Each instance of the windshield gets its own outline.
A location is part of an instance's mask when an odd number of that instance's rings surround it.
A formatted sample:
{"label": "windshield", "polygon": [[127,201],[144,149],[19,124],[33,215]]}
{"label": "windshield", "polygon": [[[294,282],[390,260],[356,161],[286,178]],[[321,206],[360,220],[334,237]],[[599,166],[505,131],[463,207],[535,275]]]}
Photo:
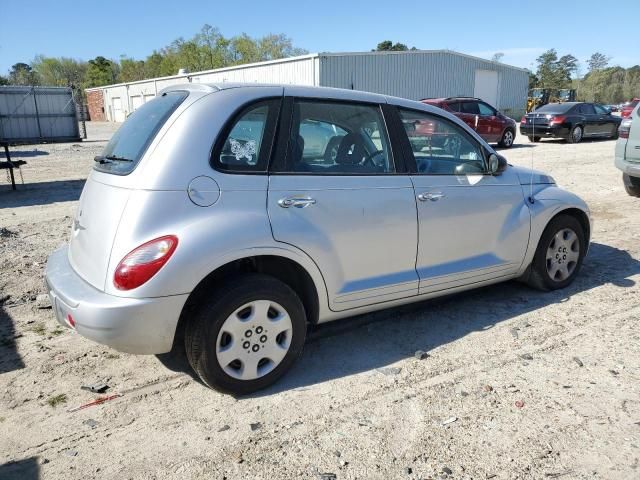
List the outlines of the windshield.
{"label": "windshield", "polygon": [[96,157],[96,170],[122,175],[130,173],[134,168],[159,130],[181,102],[187,97],[188,93],[180,91],[166,93],[146,103],[131,114],[110,140],[100,156]]}

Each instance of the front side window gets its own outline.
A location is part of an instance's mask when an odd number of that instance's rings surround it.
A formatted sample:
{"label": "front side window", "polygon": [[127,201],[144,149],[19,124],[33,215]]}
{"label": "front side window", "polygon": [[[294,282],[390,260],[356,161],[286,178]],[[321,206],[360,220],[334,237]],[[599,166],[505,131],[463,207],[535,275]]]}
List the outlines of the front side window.
{"label": "front side window", "polygon": [[213,165],[222,170],[236,172],[248,172],[265,171],[270,151],[275,119],[280,100],[267,100],[252,105],[244,109],[236,118],[218,143],[213,155]]}
{"label": "front side window", "polygon": [[437,116],[417,111],[400,109],[401,120],[407,134],[416,165],[418,174],[435,175],[448,175],[481,174],[486,172],[483,153],[481,147],[468,136],[460,127]]}
{"label": "front side window", "polygon": [[477,102],[469,101],[464,101],[466,102],[461,102],[461,112],[464,113],[476,115],[479,115],[480,113],[479,107]]}
{"label": "front side window", "polygon": [[291,172],[312,174],[347,175],[355,174],[365,175],[391,173],[395,171],[384,120],[379,106],[328,101],[296,100],[293,107],[293,119],[289,141],[286,171]]}
{"label": "front side window", "polygon": [[487,116],[494,116],[496,115],[496,111],[488,105],[480,102],[477,104],[479,109],[480,115]]}
{"label": "front side window", "polygon": [[95,169],[107,173],[126,175],[134,169],[150,144],[169,117],[188,95],[186,92],[177,91],[166,93],[141,106],[134,111],[112,137],[100,156],[96,157]]}

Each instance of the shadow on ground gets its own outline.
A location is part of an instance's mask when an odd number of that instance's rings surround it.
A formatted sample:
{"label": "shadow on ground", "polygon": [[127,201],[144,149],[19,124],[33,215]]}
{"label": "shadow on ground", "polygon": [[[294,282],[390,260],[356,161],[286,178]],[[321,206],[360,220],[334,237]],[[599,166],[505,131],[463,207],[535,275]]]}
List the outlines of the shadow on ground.
{"label": "shadow on ground", "polygon": [[[38,150],[10,150],[9,153],[11,159],[24,158],[30,158],[40,156],[45,156],[49,155],[49,152]],[[0,159],[6,158],[6,154],[3,150],[0,154]]]}
{"label": "shadow on ground", "polygon": [[0,465],[0,479],[5,480],[38,480],[40,477],[40,469],[37,461],[37,457],[32,457],[25,459],[7,463]]}
{"label": "shadow on ground", "polygon": [[[562,303],[573,295],[608,284],[625,288],[634,286],[635,282],[630,277],[640,273],[640,263],[626,252],[603,244],[592,243],[589,254],[576,281],[566,289],[550,292],[540,292],[518,282],[512,281],[450,296],[345,319],[312,328],[302,357],[286,376],[273,386],[252,396],[256,397],[265,396],[383,367],[414,355],[417,350],[429,351],[478,331],[487,331],[499,323],[553,304]],[[179,356],[162,356],[161,362],[168,368],[193,374],[184,358]]]}
{"label": "shadow on ground", "polygon": [[79,199],[85,180],[67,180],[22,184],[17,181],[17,191],[11,190],[11,185],[0,185],[0,209],[5,208],[11,208],[40,205],[45,205],[59,202],[74,201]]}
{"label": "shadow on ground", "polygon": [[[12,319],[7,310],[0,304],[0,374],[24,368],[24,364],[17,350],[16,339],[18,335]],[[1,474],[0,478],[4,478]]]}

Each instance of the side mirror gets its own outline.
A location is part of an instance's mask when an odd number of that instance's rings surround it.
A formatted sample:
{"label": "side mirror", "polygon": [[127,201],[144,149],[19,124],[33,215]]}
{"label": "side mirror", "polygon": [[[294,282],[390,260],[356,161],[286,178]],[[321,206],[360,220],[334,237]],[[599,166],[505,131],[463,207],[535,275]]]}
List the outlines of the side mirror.
{"label": "side mirror", "polygon": [[505,158],[501,156],[494,153],[491,153],[489,157],[489,172],[493,175],[499,175],[507,169],[508,164]]}

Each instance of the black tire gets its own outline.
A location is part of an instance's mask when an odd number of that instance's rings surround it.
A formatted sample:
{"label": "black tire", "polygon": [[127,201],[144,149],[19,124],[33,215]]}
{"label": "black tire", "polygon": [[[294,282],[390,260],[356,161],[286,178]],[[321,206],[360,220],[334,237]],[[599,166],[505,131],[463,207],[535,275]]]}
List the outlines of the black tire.
{"label": "black tire", "polygon": [[541,138],[540,136],[528,136],[529,141],[533,143],[539,142]]}
{"label": "black tire", "polygon": [[623,183],[626,191],[628,195],[635,197],[640,197],[640,178],[636,177],[632,177],[626,174],[623,174]]}
{"label": "black tire", "polygon": [[575,125],[571,130],[568,139],[567,137],[567,142],[576,144],[581,142],[583,138],[584,132],[583,127],[579,125]]}
{"label": "black tire", "polygon": [[616,140],[620,137],[619,136],[618,126],[614,124],[613,129],[612,135],[610,137],[611,139]]}
{"label": "black tire", "polygon": [[498,144],[501,148],[510,148],[513,146],[515,139],[515,133],[514,131],[510,129],[506,129],[501,138],[501,139]]}
{"label": "black tire", "polygon": [[[185,347],[189,364],[207,386],[222,392],[243,395],[262,389],[274,383],[288,371],[302,352],[306,336],[307,322],[304,307],[296,293],[287,285],[271,276],[251,273],[235,277],[225,282],[208,301],[204,302],[187,324],[185,330]],[[275,302],[284,308],[291,319],[292,329],[292,336],[287,353],[278,365],[266,375],[250,380],[237,379],[226,373],[217,358],[216,351],[219,333],[225,322],[237,309],[250,302],[259,300],[267,300]]]}
{"label": "black tire", "polygon": [[[564,288],[573,282],[581,267],[587,247],[585,237],[585,233],[581,224],[576,218],[570,215],[560,214],[552,219],[544,230],[537,247],[531,266],[531,270],[527,283],[534,288],[545,291],[554,290]],[[577,261],[570,274],[567,278],[560,280],[552,278],[548,271],[547,262],[547,252],[555,235],[565,229],[571,229],[576,234],[579,245],[579,253]]]}

